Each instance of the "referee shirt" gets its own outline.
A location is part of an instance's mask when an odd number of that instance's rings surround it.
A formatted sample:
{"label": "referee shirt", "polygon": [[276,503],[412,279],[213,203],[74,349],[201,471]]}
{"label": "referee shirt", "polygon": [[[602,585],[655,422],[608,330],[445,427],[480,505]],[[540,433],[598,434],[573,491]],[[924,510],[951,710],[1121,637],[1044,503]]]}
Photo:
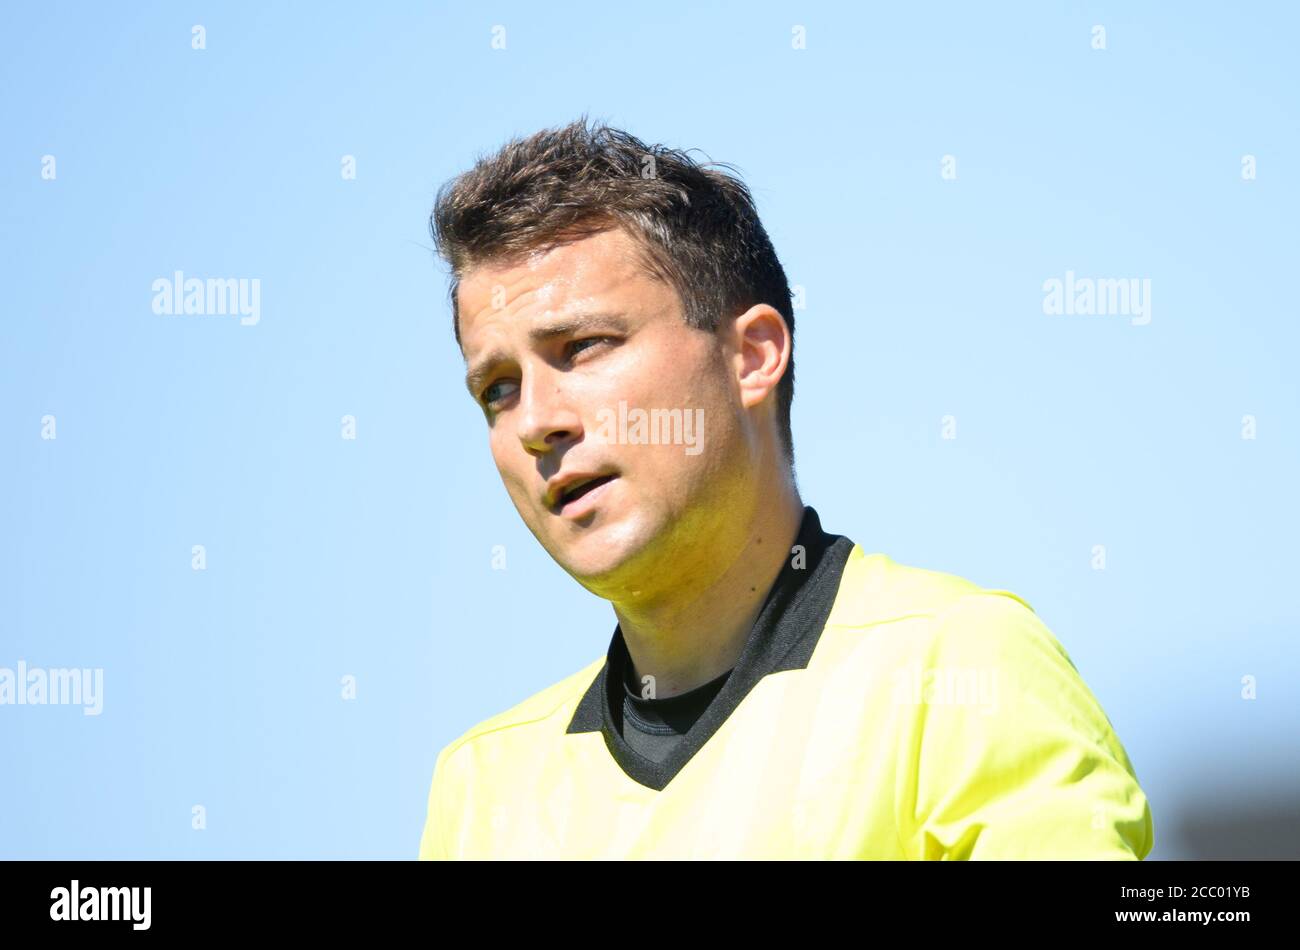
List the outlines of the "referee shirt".
{"label": "referee shirt", "polygon": [[469,729],[437,755],[419,850],[420,859],[561,858],[1016,859],[1142,859],[1152,850],[1153,826],[1149,805],[1121,742],[1062,645],[1023,599],[1007,591],[986,589],[954,575],[907,566],[822,530],[816,510],[806,507],[792,552],[771,588],[734,669],[708,684],[668,700],[642,700],[629,676],[630,660],[618,626],[604,655],[563,680]]}

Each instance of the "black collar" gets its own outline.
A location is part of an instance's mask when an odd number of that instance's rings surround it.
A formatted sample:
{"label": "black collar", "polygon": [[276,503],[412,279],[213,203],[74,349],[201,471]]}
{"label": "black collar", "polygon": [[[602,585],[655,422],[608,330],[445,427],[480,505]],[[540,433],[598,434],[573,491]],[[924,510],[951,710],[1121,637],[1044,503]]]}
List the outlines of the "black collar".
{"label": "black collar", "polygon": [[616,625],[604,664],[579,703],[565,734],[601,731],[610,753],[625,773],[640,784],[661,791],[711,737],[763,677],[780,671],[806,668],[834,604],[844,566],[855,544],[845,536],[823,532],[816,510],[807,505],[794,546],[803,546],[802,559],[795,553],[788,557],[767,595],[737,664],[721,691],[663,763],[654,763],[635,752],[621,736],[624,684],[629,657],[620,626]]}

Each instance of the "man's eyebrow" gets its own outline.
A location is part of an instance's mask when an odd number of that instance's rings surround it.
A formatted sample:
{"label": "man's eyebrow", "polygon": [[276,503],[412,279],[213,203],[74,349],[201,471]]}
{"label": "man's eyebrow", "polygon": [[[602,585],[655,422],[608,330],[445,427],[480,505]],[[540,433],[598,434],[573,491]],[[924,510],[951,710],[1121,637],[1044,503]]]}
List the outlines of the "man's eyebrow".
{"label": "man's eyebrow", "polygon": [[[628,323],[621,314],[610,312],[591,312],[564,315],[549,323],[535,327],[529,332],[530,344],[536,346],[555,338],[598,329],[627,332]],[[498,350],[493,350],[477,361],[466,374],[465,384],[471,396],[477,399],[479,387],[484,379],[498,363],[506,359],[505,354]]]}

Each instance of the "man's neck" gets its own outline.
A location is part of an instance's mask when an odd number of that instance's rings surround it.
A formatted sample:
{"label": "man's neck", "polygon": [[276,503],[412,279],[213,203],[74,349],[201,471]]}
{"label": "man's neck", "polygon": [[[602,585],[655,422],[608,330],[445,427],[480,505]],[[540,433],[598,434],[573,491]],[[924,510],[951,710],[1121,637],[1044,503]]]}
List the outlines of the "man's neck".
{"label": "man's neck", "polygon": [[654,697],[669,698],[707,683],[735,666],[769,591],[787,561],[803,520],[804,506],[794,488],[778,493],[779,503],[760,506],[739,543],[731,541],[732,550],[710,551],[698,563],[722,565],[722,571],[675,597],[648,604],[613,604],[634,669],[632,681],[640,683],[644,674],[654,676]]}

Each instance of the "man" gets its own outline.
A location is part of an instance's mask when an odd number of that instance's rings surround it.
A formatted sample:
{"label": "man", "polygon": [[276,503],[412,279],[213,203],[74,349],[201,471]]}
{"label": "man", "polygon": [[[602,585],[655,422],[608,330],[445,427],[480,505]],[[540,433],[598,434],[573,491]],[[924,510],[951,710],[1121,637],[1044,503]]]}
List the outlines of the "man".
{"label": "man", "polygon": [[581,670],[466,732],[437,755],[419,854],[422,859],[543,858],[1144,858],[1153,846],[1152,817],[1124,748],[1060,643],[1022,599],[951,575],[902,565],[825,530],[796,487],[791,426],[794,320],[787,280],[746,188],[737,178],[586,119],[513,142],[440,190],[430,223],[439,253],[450,263],[453,325],[467,365],[466,384],[485,417],[493,459],[520,517],[549,554],[583,587],[610,602],[618,622],[606,652]]}

